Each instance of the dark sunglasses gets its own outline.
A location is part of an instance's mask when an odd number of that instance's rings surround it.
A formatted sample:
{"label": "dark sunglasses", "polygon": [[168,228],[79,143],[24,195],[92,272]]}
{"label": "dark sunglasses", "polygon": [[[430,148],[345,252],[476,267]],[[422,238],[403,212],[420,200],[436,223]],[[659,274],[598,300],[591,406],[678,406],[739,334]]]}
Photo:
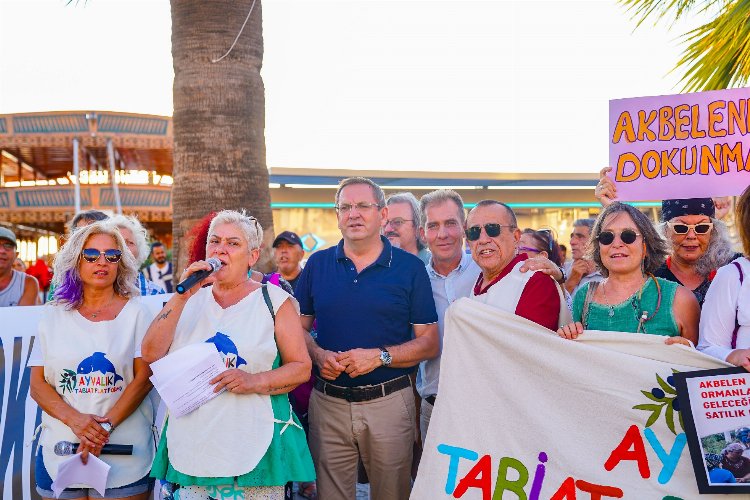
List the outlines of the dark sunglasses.
{"label": "dark sunglasses", "polygon": [[481,231],[483,226],[488,237],[496,237],[500,235],[503,227],[512,228],[516,226],[504,225],[506,226],[496,223],[488,223],[482,226],[474,226],[470,227],[465,230],[466,237],[468,241],[475,241],[479,239],[481,235]]}
{"label": "dark sunglasses", "polygon": [[101,255],[104,255],[105,260],[110,263],[117,263],[121,260],[122,252],[118,249],[109,249],[102,251],[92,248],[87,248],[82,250],[82,256],[84,260],[90,263],[96,263],[99,259]]}
{"label": "dark sunglasses", "polygon": [[688,233],[690,229],[693,229],[696,234],[706,234],[712,230],[713,223],[707,222],[696,224],[692,224],[676,223],[668,222],[667,224],[671,229],[674,233],[682,235]]}
{"label": "dark sunglasses", "polygon": [[[635,242],[637,238],[641,235],[630,229],[624,229],[619,235],[621,241],[625,244],[631,244]],[[600,244],[605,245],[609,245],[613,243],[616,236],[614,232],[609,230],[606,230],[599,233],[597,240]]]}

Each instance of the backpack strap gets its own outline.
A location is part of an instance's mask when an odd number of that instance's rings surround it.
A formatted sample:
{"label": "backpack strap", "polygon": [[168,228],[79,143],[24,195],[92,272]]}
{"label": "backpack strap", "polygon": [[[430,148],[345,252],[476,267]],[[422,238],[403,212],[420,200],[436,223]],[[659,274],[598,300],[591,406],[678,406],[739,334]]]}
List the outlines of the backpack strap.
{"label": "backpack strap", "polygon": [[272,302],[267,288],[268,285],[264,284],[262,286],[262,290],[263,298],[267,306],[274,323],[275,323],[275,315]]}
{"label": "backpack strap", "polygon": [[[735,327],[733,331],[731,342],[731,348],[736,350],[736,345],[738,333],[740,326],[738,320],[738,311],[739,299],[738,303],[735,309]],[[741,265],[736,261],[731,262],[735,265],[739,273],[740,287],[741,288],[743,282],[744,276],[743,271]]]}
{"label": "backpack strap", "polygon": [[589,282],[587,292],[585,297],[582,311],[581,322],[584,328],[587,329],[587,322],[590,304],[593,299],[596,290],[600,282],[596,281],[591,281],[593,282]]}

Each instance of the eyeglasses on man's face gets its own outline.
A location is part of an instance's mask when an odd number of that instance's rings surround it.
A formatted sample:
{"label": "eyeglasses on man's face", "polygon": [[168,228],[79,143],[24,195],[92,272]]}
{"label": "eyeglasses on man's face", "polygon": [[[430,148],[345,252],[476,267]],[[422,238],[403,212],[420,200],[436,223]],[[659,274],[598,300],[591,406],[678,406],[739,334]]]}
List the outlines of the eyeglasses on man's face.
{"label": "eyeglasses on man's face", "polygon": [[377,208],[377,209],[382,208],[376,203],[359,202],[355,204],[350,204],[346,203],[335,206],[335,210],[339,215],[343,215],[351,213],[355,208],[358,213],[365,213]]}
{"label": "eyeglasses on man's face", "polygon": [[411,219],[406,219],[398,217],[396,218],[390,219],[385,221],[384,226],[384,227],[390,224],[391,228],[398,229],[402,226],[407,222],[413,222],[413,220]]}
{"label": "eyeglasses on man's face", "polygon": [[91,263],[96,263],[103,254],[106,261],[110,263],[117,263],[121,260],[122,252],[118,249],[108,249],[103,251],[93,248],[87,248],[82,251],[82,256],[85,261]]}
{"label": "eyeglasses on man's face", "polygon": [[0,243],[0,249],[3,249],[7,251],[14,251],[16,247],[15,244],[14,244],[10,242],[4,242]]}
{"label": "eyeglasses on man's face", "polygon": [[503,227],[511,229],[515,229],[515,226],[507,225],[502,225],[498,223],[486,223],[488,224],[472,226],[465,230],[467,241],[475,241],[480,238],[482,229],[483,227],[488,237],[496,237],[500,235]]}

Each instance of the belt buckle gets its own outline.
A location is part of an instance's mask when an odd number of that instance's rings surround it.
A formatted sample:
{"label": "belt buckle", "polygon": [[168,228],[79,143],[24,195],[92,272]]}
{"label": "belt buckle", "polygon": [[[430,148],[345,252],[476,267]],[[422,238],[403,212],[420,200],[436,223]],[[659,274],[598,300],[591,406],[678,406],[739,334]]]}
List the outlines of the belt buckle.
{"label": "belt buckle", "polygon": [[344,400],[348,402],[349,403],[355,402],[354,392],[351,387],[344,390]]}

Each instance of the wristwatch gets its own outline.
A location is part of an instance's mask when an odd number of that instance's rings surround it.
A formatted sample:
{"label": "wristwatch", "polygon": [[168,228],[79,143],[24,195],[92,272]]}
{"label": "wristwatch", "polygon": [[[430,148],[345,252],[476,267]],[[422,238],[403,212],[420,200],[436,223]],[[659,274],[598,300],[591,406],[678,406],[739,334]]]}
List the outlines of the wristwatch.
{"label": "wristwatch", "polygon": [[111,423],[107,422],[102,422],[104,423],[100,423],[100,426],[106,431],[110,434],[113,432],[114,428]]}
{"label": "wristwatch", "polygon": [[380,347],[379,349],[381,350],[380,359],[382,366],[388,366],[391,364],[392,360],[391,354],[389,352],[385,347]]}
{"label": "wristwatch", "polygon": [[559,269],[562,276],[560,280],[558,280],[558,283],[563,284],[567,281],[567,277],[563,266],[558,266]]}

